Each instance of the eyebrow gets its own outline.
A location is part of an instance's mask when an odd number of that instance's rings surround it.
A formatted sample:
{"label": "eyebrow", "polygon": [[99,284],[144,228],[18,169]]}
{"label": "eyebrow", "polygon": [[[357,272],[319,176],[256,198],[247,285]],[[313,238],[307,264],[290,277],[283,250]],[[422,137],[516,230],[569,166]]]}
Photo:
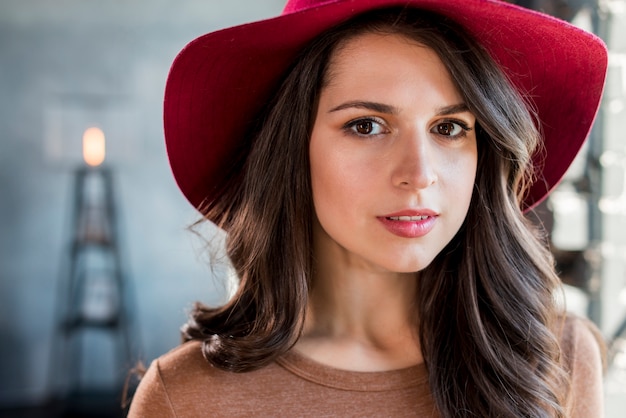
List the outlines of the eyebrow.
{"label": "eyebrow", "polygon": [[437,114],[438,116],[442,116],[447,115],[458,113],[469,112],[469,110],[468,106],[464,103],[459,103],[461,104],[457,104],[449,106],[448,106],[438,109]]}
{"label": "eyebrow", "polygon": [[[396,107],[381,103],[366,101],[349,101],[333,108],[328,111],[330,113],[350,108],[366,109],[381,113],[390,114],[396,114],[400,113]],[[470,110],[465,103],[459,103],[437,109],[436,114],[440,116],[448,115],[458,113],[468,112]]]}
{"label": "eyebrow", "polygon": [[392,114],[397,114],[399,113],[398,109],[393,106],[385,104],[373,102],[365,101],[351,101],[342,104],[329,110],[329,114],[330,113],[350,108],[366,109],[381,113]]}

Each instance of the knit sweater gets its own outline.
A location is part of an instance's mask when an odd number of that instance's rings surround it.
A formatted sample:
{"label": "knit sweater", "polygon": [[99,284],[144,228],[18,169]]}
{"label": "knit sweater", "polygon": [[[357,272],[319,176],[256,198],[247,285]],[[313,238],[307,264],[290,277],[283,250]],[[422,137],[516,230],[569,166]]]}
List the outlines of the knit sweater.
{"label": "knit sweater", "polygon": [[[209,365],[202,355],[200,342],[192,341],[178,347],[152,362],[136,391],[129,413],[129,418],[202,417],[216,416],[241,417],[304,417],[308,416],[321,417],[439,417],[431,395],[426,367],[422,364],[403,369],[379,372],[357,372],[332,368],[318,363],[292,350],[267,366],[255,371],[244,373],[234,373],[220,370]],[[568,411],[571,418],[602,418],[602,366],[599,346],[591,325],[586,320],[569,318],[566,322],[561,339],[565,363],[570,372],[572,384]]]}

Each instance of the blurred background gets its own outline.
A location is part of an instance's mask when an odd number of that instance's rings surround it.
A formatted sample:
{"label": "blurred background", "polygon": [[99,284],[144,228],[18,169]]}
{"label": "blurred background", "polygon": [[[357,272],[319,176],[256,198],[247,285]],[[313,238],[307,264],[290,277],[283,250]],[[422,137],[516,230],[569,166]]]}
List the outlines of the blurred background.
{"label": "blurred background", "polygon": [[[285,0],[252,0],[233,2],[218,0],[108,0],[0,0],[0,417],[124,416],[120,403],[127,371],[139,360],[145,364],[179,344],[179,330],[193,301],[217,304],[227,296],[226,266],[211,263],[205,241],[186,229],[199,217],[176,188],[168,167],[162,133],[162,97],[168,69],[177,52],[191,39],[216,29],[277,15]],[[562,185],[538,211],[536,218],[550,229],[555,255],[566,286],[565,301],[568,309],[590,318],[599,326],[610,348],[605,388],[608,418],[624,417],[626,403],[626,131],[621,123],[626,116],[626,0],[525,0],[516,3],[558,16],[602,37],[609,46],[610,60],[606,94],[590,141]],[[221,235],[209,227],[203,231],[205,236]],[[135,383],[130,379],[128,393]]]}

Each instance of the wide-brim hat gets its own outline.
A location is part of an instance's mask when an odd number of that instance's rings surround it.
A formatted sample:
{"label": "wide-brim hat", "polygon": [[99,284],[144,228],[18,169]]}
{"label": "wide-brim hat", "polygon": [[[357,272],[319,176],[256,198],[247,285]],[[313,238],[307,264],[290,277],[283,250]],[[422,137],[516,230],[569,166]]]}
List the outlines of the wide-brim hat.
{"label": "wide-brim hat", "polygon": [[558,19],[507,3],[493,0],[289,0],[281,16],[208,33],[190,42],[178,55],[172,65],[166,85],[164,104],[164,126],[167,151],[174,176],[184,195],[196,208],[217,198],[249,125],[269,99],[298,52],[314,38],[326,30],[358,14],[375,9],[398,6],[424,9],[446,16],[460,24],[482,44],[509,77],[523,97],[530,98],[539,118],[543,135],[543,149],[534,156],[536,178],[523,202],[524,210],[542,201],[562,178],[588,135],[600,103],[607,67],[607,49],[599,38]]}

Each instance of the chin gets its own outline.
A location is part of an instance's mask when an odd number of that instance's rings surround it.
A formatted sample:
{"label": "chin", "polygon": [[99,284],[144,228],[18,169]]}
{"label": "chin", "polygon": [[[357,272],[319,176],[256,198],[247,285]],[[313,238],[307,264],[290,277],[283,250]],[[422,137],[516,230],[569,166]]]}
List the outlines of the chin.
{"label": "chin", "polygon": [[423,270],[429,266],[433,262],[434,257],[432,258],[415,260],[410,260],[402,261],[397,259],[389,263],[385,263],[383,266],[384,269],[395,273],[417,273]]}

